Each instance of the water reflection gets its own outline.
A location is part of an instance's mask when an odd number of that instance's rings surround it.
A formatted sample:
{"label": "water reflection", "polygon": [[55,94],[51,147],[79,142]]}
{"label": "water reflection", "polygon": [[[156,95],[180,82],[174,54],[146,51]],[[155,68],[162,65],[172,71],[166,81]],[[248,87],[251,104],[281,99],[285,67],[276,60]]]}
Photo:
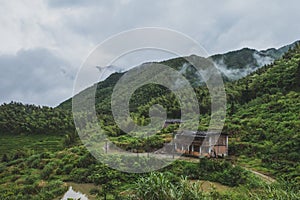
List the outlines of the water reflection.
{"label": "water reflection", "polygon": [[88,200],[88,199],[86,195],[79,192],[74,191],[72,187],[73,186],[70,186],[68,191],[65,194],[61,200],[66,200],[70,199],[79,200],[77,199],[84,200]]}

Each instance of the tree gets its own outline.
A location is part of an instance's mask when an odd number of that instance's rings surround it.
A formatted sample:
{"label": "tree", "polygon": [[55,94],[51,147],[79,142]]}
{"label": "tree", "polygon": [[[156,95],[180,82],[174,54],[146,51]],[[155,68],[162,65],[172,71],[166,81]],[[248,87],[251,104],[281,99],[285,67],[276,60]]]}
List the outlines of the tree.
{"label": "tree", "polygon": [[93,181],[95,185],[97,185],[101,186],[101,188],[100,193],[104,196],[102,197],[106,200],[108,194],[113,194],[111,195],[116,196],[115,190],[120,184],[119,180],[118,182],[116,176],[117,175],[115,171],[109,169],[106,167],[100,170],[99,173],[92,175],[92,181]]}
{"label": "tree", "polygon": [[8,162],[9,160],[9,159],[6,153],[4,154],[3,155],[1,161],[2,162]]}

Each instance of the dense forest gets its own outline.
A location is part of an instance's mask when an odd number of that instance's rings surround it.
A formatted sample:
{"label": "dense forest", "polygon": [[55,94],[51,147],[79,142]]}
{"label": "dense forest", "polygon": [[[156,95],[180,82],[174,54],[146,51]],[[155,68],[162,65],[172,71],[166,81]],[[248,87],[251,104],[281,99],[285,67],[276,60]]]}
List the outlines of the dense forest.
{"label": "dense forest", "polygon": [[0,129],[2,134],[60,134],[64,134],[75,131],[71,113],[65,110],[60,109],[56,109],[48,107],[43,107],[32,105],[25,105],[16,102],[12,102],[8,104],[4,104],[0,106]]}
{"label": "dense forest", "polygon": [[[87,183],[94,183],[94,188],[89,192],[98,198],[111,199],[286,199],[300,199],[299,187],[300,183],[300,74],[300,45],[296,44],[289,51],[271,64],[266,65],[238,80],[229,80],[224,77],[227,96],[227,116],[223,132],[229,134],[229,157],[225,159],[196,159],[189,161],[180,160],[157,172],[145,174],[130,174],[117,171],[95,160],[87,150],[81,144],[76,134],[72,116],[71,99],[64,102],[56,108],[43,107],[12,102],[0,106],[0,131],[1,137],[11,137],[10,142],[34,135],[42,139],[46,136],[57,137],[57,150],[46,148],[33,151],[31,144],[23,144],[26,148],[21,146],[9,152],[1,153],[0,174],[0,199],[53,199],[63,194],[67,189],[66,182]],[[124,73],[115,73],[104,81],[97,83],[96,106],[99,121],[112,141],[121,147],[127,150],[140,148],[144,150],[147,143],[151,142],[150,152],[169,140],[176,126],[170,126],[157,132],[157,134],[148,141],[126,135],[113,121],[110,102],[111,95],[114,86]],[[131,116],[136,124],[145,125],[149,123],[148,109],[155,104],[162,104],[167,110],[168,118],[180,118],[180,108],[177,100],[170,90],[161,86],[151,84],[138,89],[131,98],[130,105]],[[211,107],[209,92],[206,86],[202,84],[195,84],[194,90],[197,96],[201,113],[198,130],[206,130],[210,119]],[[225,191],[219,191],[213,187],[206,191],[202,189],[201,180],[206,180],[219,183],[230,188]],[[183,57],[161,62],[178,70],[185,64]],[[256,170],[276,179],[274,183],[269,183],[257,177],[247,169]],[[195,80],[191,69],[184,74],[188,80]],[[250,54],[247,49],[245,53]]]}

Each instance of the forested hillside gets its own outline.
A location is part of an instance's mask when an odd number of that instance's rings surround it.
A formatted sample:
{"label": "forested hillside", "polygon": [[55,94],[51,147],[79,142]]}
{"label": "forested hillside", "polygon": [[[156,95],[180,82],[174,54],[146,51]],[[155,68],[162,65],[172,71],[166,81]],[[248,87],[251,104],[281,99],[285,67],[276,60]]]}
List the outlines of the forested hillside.
{"label": "forested hillside", "polygon": [[259,158],[262,166],[272,170],[277,175],[288,176],[290,180],[296,178],[299,182],[300,172],[299,164],[300,160],[299,152],[300,148],[300,54],[299,44],[295,49],[285,54],[284,58],[277,61],[272,65],[264,67],[247,77],[227,86],[229,96],[231,93],[231,106],[228,111],[232,110],[232,115],[227,118],[227,122],[224,130],[232,135],[232,147],[231,152],[235,155],[242,155]]}
{"label": "forested hillside", "polygon": [[[295,46],[297,42],[285,46],[278,49],[273,48],[265,50],[259,51],[254,49],[244,48],[240,50],[228,52],[228,53],[214,55],[209,57],[216,65],[216,66],[220,71],[222,75],[225,82],[236,80],[242,78],[264,66],[266,64],[270,64],[274,61],[281,58],[287,51]],[[188,63],[188,59],[198,55],[192,55],[188,57],[180,57],[158,62],[160,64],[168,66],[178,71],[190,81],[192,86],[196,88],[200,85],[205,86],[204,81],[201,85],[198,81],[202,82],[202,77],[195,73],[196,71],[194,67]],[[116,83],[124,73],[114,73],[104,80],[98,83],[97,84],[96,104],[103,110],[111,109],[107,103],[107,102],[111,95],[113,88]],[[162,95],[166,93],[165,89],[164,91],[160,90],[156,93],[153,88],[148,88],[146,86],[138,91],[132,99],[135,99],[137,103],[131,107],[137,107],[144,104],[145,100],[153,99]],[[64,102],[61,103],[58,107],[71,110],[72,103],[70,98]],[[134,97],[142,95],[148,95],[143,99]],[[85,91],[81,92],[84,93]]]}
{"label": "forested hillside", "polygon": [[[300,173],[299,168],[300,126],[300,100],[299,96],[300,86],[300,49],[298,43],[294,48],[273,63],[262,67],[244,78],[231,82],[225,84],[226,88],[228,109],[226,123],[223,132],[229,133],[231,138],[230,151],[231,155],[238,156],[242,155],[247,158],[252,158],[258,162],[257,167],[264,169],[271,174],[278,176],[282,175],[290,179],[295,178],[299,178]],[[164,105],[167,109],[169,118],[180,118],[180,108],[175,96],[169,91],[154,85],[149,85],[136,91],[131,100],[132,115],[137,123],[144,125],[148,123],[148,115],[149,109],[152,105],[157,104]],[[139,142],[143,147],[143,140],[127,139],[114,123],[111,123],[112,119],[110,111],[110,94],[119,76],[115,73],[107,80],[98,84],[98,98],[96,102],[100,118],[102,121],[110,121],[105,127],[109,136],[113,136],[115,140],[127,148],[130,148],[131,141]],[[206,130],[210,116],[210,100],[209,93],[206,87],[202,86],[195,88],[201,111],[199,130]],[[179,58],[164,62],[164,64],[177,67],[184,63],[183,59]],[[173,132],[171,127],[166,130],[162,130],[163,133]],[[66,106],[69,102],[65,102],[62,107]]]}
{"label": "forested hillside", "polygon": [[55,134],[64,134],[75,131],[72,117],[71,112],[66,110],[50,108],[51,107],[44,107],[32,105],[24,105],[21,103],[12,102],[8,104],[4,104],[0,106],[0,134]]}
{"label": "forested hillside", "polygon": [[[70,181],[78,183],[93,183],[95,187],[90,192],[102,198],[137,199],[149,198],[153,199],[170,197],[169,199],[282,199],[299,199],[300,171],[300,71],[300,44],[295,44],[293,48],[271,64],[265,65],[245,77],[235,81],[226,81],[225,86],[227,97],[227,116],[223,132],[229,134],[229,157],[225,159],[200,159],[195,162],[178,161],[157,173],[137,175],[124,173],[111,169],[95,160],[77,140],[71,110],[71,99],[64,102],[57,108],[53,108],[22,104],[14,102],[0,106],[0,131],[1,137],[6,139],[12,149],[2,154],[0,165],[0,199],[52,199],[62,194],[67,189],[65,183]],[[114,143],[127,150],[135,150],[139,152],[149,151],[162,146],[164,142],[168,142],[176,126],[170,126],[159,131],[149,140],[137,138],[127,135],[119,129],[113,121],[110,102],[111,95],[114,86],[123,74],[115,73],[104,81],[97,84],[96,107],[100,122],[107,134]],[[168,118],[180,118],[180,109],[177,99],[171,91],[161,86],[150,84],[137,90],[131,98],[130,106],[131,116],[137,124],[145,125],[149,122],[148,109],[155,104],[163,104],[167,110]],[[208,89],[203,85],[194,85],[194,89],[197,96],[201,112],[199,130],[207,130],[210,118],[210,98]],[[54,137],[62,134],[63,138],[54,138],[58,149],[39,148],[35,151],[28,143],[35,143],[25,139],[32,135],[37,136],[34,140],[41,142],[51,139],[42,135]],[[196,180],[207,180],[217,182],[226,186],[230,190],[220,192],[212,188],[209,192],[201,190],[202,186]],[[275,178],[278,181],[272,184],[262,182],[251,173],[240,166],[261,172]],[[179,58],[162,62],[178,70],[185,64],[184,59]],[[278,51],[271,49],[267,52],[262,52],[269,56],[273,53],[281,56],[286,49]],[[8,148],[8,144],[3,143],[0,150]],[[192,70],[184,75],[192,78]],[[151,142],[151,148],[144,148],[148,146]],[[57,142],[62,143],[58,148]]]}

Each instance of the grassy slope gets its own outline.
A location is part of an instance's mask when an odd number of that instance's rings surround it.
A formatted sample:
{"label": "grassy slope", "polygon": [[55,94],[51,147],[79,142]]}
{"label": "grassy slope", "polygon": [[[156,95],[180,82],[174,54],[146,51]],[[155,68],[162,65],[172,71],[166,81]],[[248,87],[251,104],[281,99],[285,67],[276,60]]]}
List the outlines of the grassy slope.
{"label": "grassy slope", "polygon": [[5,134],[1,134],[0,141],[0,157],[2,157],[4,153],[5,154],[13,154],[18,151],[29,151],[33,153],[39,153],[48,151],[53,152],[59,150],[63,148],[62,142],[64,137],[63,135],[46,135],[42,134],[34,135],[35,134],[27,135],[17,135]]}

